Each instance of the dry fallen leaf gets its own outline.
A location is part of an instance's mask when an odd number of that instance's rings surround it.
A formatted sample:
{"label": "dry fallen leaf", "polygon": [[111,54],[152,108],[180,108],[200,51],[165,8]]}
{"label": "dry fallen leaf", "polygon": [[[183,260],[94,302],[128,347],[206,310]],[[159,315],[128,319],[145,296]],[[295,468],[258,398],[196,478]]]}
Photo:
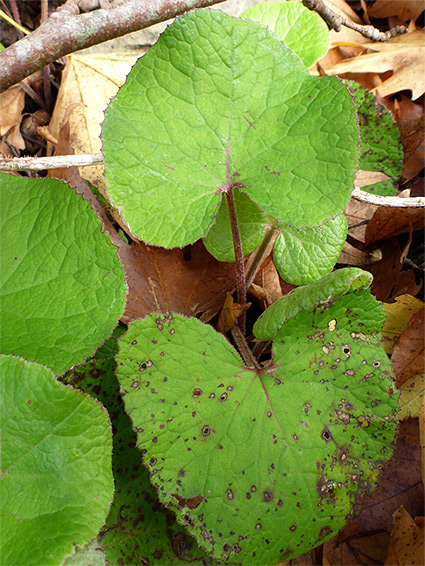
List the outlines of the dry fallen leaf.
{"label": "dry fallen leaf", "polygon": [[[360,509],[357,516],[349,520],[347,524],[338,534],[331,547],[327,549],[326,554],[329,566],[353,566],[359,564],[359,558],[363,559],[361,565],[383,564],[393,524],[392,514],[403,504],[413,517],[423,513],[424,488],[421,480],[419,426],[418,419],[408,419],[400,424],[394,455],[382,473],[378,487],[369,495],[364,495],[359,502]],[[373,557],[375,561],[368,560],[367,556]]]}
{"label": "dry fallen leaf", "polygon": [[25,92],[20,82],[4,92],[0,94],[0,136],[6,136],[8,143],[18,150],[25,148],[25,143],[19,129],[22,118],[22,114],[25,104]]}
{"label": "dry fallen leaf", "polygon": [[412,90],[412,100],[419,98],[425,91],[425,75],[423,71],[423,63],[425,56],[425,35],[424,31],[416,31],[395,37],[386,42],[365,43],[361,46],[373,52],[345,60],[325,69],[326,73],[332,75],[350,73],[384,73],[388,71],[394,71],[393,75],[383,82],[377,89],[380,95],[384,97],[402,90]]}
{"label": "dry fallen leaf", "polygon": [[425,322],[424,318],[425,314],[425,306],[420,311],[416,312],[411,318],[409,326],[403,331],[395,345],[393,351],[391,358],[397,387],[403,384],[410,377],[421,373],[425,373],[425,359],[424,355],[425,345]]}
{"label": "dry fallen leaf", "polygon": [[191,316],[198,316],[204,321],[208,321],[222,308],[227,292],[233,291],[235,278],[235,263],[218,262],[206,250],[201,240],[184,248],[167,249],[145,245],[142,241],[120,246],[118,255],[123,263],[127,278],[128,291],[126,308],[122,321],[127,324],[133,320],[141,318],[149,312],[159,312],[166,313],[170,311]]}
{"label": "dry fallen leaf", "polygon": [[388,355],[393,353],[394,346],[403,331],[409,326],[412,316],[423,308],[424,304],[422,300],[407,294],[401,296],[397,296],[394,303],[384,303],[383,307],[386,319],[382,332],[382,341],[381,343]]}
{"label": "dry fallen leaf", "polygon": [[[78,53],[68,56],[55,108],[50,125],[51,132],[54,136],[58,136],[59,128],[67,108],[73,103],[80,102],[81,106],[74,111],[70,119],[70,134],[69,141],[77,154],[92,153],[97,153],[101,150],[100,132],[105,110],[109,103],[110,98],[114,96],[124,81],[131,68],[141,53],[131,54],[88,54]],[[103,166],[99,165],[84,168],[81,174],[102,192],[104,188]]]}
{"label": "dry fallen leaf", "polygon": [[341,252],[337,262],[339,264],[352,266],[356,266],[371,265],[371,258],[370,254],[359,249],[354,246],[347,241],[346,241]]}
{"label": "dry fallen leaf", "polygon": [[411,20],[416,20],[423,11],[424,9],[424,5],[423,0],[376,0],[375,3],[368,8],[368,15],[375,18],[387,18],[391,16],[397,16],[402,21],[407,22]]}
{"label": "dry fallen leaf", "polygon": [[242,305],[235,303],[233,299],[232,294],[228,292],[223,306],[221,311],[217,325],[217,330],[225,335],[235,325],[236,321],[243,313],[245,311],[252,305],[249,303]]}
{"label": "dry fallen leaf", "polygon": [[394,526],[391,534],[391,538],[385,563],[385,566],[392,566],[397,565],[410,566],[423,564],[424,550],[424,521],[422,516],[414,520],[405,508],[402,506],[393,514]]}
{"label": "dry fallen leaf", "polygon": [[410,377],[400,388],[400,411],[398,415],[399,422],[405,420],[408,418],[415,418],[419,417],[420,409],[424,398],[425,384],[425,374],[421,374]]}

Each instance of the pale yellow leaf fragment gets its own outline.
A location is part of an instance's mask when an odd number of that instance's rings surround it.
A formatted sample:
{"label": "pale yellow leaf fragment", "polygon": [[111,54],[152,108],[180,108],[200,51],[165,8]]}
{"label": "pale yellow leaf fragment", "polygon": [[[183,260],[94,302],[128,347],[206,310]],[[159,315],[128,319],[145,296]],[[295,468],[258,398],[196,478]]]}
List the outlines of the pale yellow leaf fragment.
{"label": "pale yellow leaf fragment", "polygon": [[425,386],[425,374],[419,374],[409,378],[406,382],[401,385],[399,389],[401,394],[400,397],[400,411],[397,416],[400,422],[410,417],[415,418],[419,417],[419,414],[422,402],[424,398]]}
{"label": "pale yellow leaf fragment", "polygon": [[355,186],[359,188],[366,186],[372,185],[392,178],[381,172],[370,171],[358,170],[355,177]]}
{"label": "pale yellow leaf fragment", "polygon": [[[69,105],[78,102],[83,105],[74,110],[70,119],[70,143],[76,154],[97,153],[101,150],[100,132],[105,110],[111,98],[116,94],[136,60],[140,57],[141,53],[132,54],[107,53],[87,54],[81,53],[68,56],[66,65],[50,127],[52,134],[57,137],[61,122]],[[103,193],[104,187],[103,166],[98,165],[80,169],[83,178],[88,180]]]}
{"label": "pale yellow leaf fragment", "polygon": [[395,303],[384,303],[383,308],[386,316],[386,320],[382,332],[382,344],[387,354],[391,354],[395,344],[402,333],[409,325],[411,319],[414,314],[422,309],[424,304],[422,300],[407,294],[396,297]]}
{"label": "pale yellow leaf fragment", "polygon": [[385,562],[385,566],[392,566],[396,565],[403,566],[410,566],[423,564],[424,538],[424,523],[423,518],[419,517],[414,520],[402,505],[393,515],[393,527],[387,556]]}

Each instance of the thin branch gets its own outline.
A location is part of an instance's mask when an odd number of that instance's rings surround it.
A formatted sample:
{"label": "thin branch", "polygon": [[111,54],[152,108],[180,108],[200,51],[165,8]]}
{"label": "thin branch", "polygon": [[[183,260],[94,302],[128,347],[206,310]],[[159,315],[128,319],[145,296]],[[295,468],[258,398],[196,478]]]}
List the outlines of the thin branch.
{"label": "thin branch", "polygon": [[331,10],[322,0],[302,0],[304,6],[311,10],[316,12],[325,20],[329,27],[337,32],[341,31],[341,25],[359,32],[364,37],[377,41],[384,42],[397,35],[405,33],[409,30],[404,26],[397,26],[385,32],[380,31],[372,25],[361,25],[347,19]]}
{"label": "thin branch", "polygon": [[202,8],[223,2],[225,0],[128,0],[109,9],[100,9],[86,14],[76,14],[69,10],[62,10],[54,13],[32,33],[0,52],[0,93],[45,66],[68,54],[153,25],[173,18],[195,8]]}
{"label": "thin branch", "polygon": [[359,188],[355,188],[351,194],[351,198],[369,204],[380,206],[398,208],[425,208],[425,197],[413,197],[401,198],[395,195],[394,197],[377,195],[365,192]]}
{"label": "thin branch", "polygon": [[45,157],[41,157],[37,158],[33,157],[7,158],[0,158],[0,171],[42,171],[52,169],[68,168],[78,166],[87,166],[103,164],[103,156],[100,152],[99,154],[90,154],[72,155]]}

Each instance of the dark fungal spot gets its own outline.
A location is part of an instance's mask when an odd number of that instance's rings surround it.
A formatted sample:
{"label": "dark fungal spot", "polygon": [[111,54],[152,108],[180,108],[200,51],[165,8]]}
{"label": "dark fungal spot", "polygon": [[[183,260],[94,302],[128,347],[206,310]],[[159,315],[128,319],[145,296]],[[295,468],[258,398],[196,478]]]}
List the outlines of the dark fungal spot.
{"label": "dark fungal spot", "polygon": [[322,539],[328,536],[331,532],[331,528],[328,526],[321,528],[319,534],[319,539]]}
{"label": "dark fungal spot", "polygon": [[209,426],[208,425],[204,425],[206,426],[203,426],[202,431],[202,435],[204,436],[208,436],[210,434],[211,430]]}
{"label": "dark fungal spot", "polygon": [[234,387],[233,389],[233,385],[232,387],[231,385],[227,387],[227,391],[233,391]]}
{"label": "dark fungal spot", "polygon": [[290,531],[294,532],[296,529],[297,528],[296,525],[293,525],[290,527]]}
{"label": "dark fungal spot", "polygon": [[273,499],[273,495],[271,491],[267,490],[266,489],[263,493],[263,498],[265,502],[271,502]]}
{"label": "dark fungal spot", "polygon": [[179,495],[180,494],[171,493],[171,498],[172,496],[176,500],[178,504],[178,508],[181,509],[187,507],[192,510],[197,508],[203,501],[206,501],[206,497],[200,495],[196,495],[188,498],[185,498]]}
{"label": "dark fungal spot", "polygon": [[249,499],[247,500],[251,499],[251,495],[248,491],[246,494],[246,499]]}
{"label": "dark fungal spot", "polygon": [[256,530],[261,530],[262,528],[262,522],[261,524],[260,522],[256,524],[255,527]]}
{"label": "dark fungal spot", "polygon": [[379,361],[374,361],[373,364],[372,364],[374,368],[379,368],[381,364],[381,362]]}
{"label": "dark fungal spot", "polygon": [[131,342],[132,345],[136,345],[137,344],[137,340],[136,339]]}
{"label": "dark fungal spot", "polygon": [[197,398],[201,396],[202,394],[202,390],[198,388],[195,388],[192,392],[192,396],[195,398]]}
{"label": "dark fungal spot", "polygon": [[209,396],[210,399],[214,399],[215,397],[215,393],[211,393]]}
{"label": "dark fungal spot", "polygon": [[149,460],[149,465],[152,466],[156,464],[157,463],[157,459],[155,457],[151,457]]}
{"label": "dark fungal spot", "polygon": [[326,426],[321,433],[321,438],[326,441],[326,443],[330,442],[332,440],[332,436],[328,428]]}
{"label": "dark fungal spot", "polygon": [[256,486],[252,485],[254,486],[251,486],[250,491],[252,492],[256,492],[257,490]]}
{"label": "dark fungal spot", "polygon": [[228,500],[232,500],[234,499],[234,495],[233,491],[229,488],[228,490],[227,488],[226,495]]}
{"label": "dark fungal spot", "polygon": [[270,417],[272,416],[272,412],[270,411],[267,412],[267,417],[271,418]]}
{"label": "dark fungal spot", "polygon": [[227,392],[225,392],[221,395],[220,396],[220,401],[226,401],[228,397],[228,396]]}

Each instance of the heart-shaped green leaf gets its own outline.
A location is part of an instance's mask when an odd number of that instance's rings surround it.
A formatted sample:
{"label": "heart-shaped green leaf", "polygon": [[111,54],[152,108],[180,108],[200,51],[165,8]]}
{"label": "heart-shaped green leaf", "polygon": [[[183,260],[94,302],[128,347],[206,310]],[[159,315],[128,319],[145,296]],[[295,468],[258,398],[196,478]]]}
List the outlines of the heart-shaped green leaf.
{"label": "heart-shaped green leaf", "polygon": [[241,17],[250,19],[264,24],[274,31],[279,38],[298,54],[305,65],[309,68],[317,61],[326,54],[329,46],[329,31],[325,22],[318,14],[304,7],[301,2],[268,2],[253,6],[242,13]]}
{"label": "heart-shaped green leaf", "polygon": [[102,132],[107,190],[112,204],[119,209],[131,232],[146,242],[167,247],[181,246],[205,236],[214,221],[223,193],[238,186],[266,213],[295,227],[315,226],[343,211],[349,198],[357,165],[358,147],[358,132],[354,106],[345,86],[335,77],[312,77],[296,55],[267,28],[251,21],[234,19],[217,10],[204,10],[189,13],[179,18],[163,33],[155,46],[135,64],[125,83],[106,111]]}
{"label": "heart-shaped green leaf", "polygon": [[52,371],[43,366],[10,356],[0,356],[1,400],[0,426],[2,439],[1,478],[1,519],[0,552],[2,565],[57,565],[62,563],[65,557],[73,553],[74,545],[81,546],[96,536],[108,513],[114,489],[111,465],[112,437],[110,422],[107,413],[99,403],[87,396],[57,382]]}
{"label": "heart-shaped green leaf", "polygon": [[5,354],[13,354],[48,365],[58,374],[92,354],[98,345],[110,335],[124,309],[126,290],[124,272],[107,234],[102,232],[102,226],[90,204],[63,182],[53,179],[33,179],[1,174],[0,180],[2,205],[0,282],[1,292],[1,351]]}
{"label": "heart-shaped green leaf", "polygon": [[329,220],[320,226],[312,228],[297,229],[280,223],[280,233],[276,239],[273,249],[273,257],[275,265],[283,279],[290,283],[297,285],[305,285],[321,278],[331,271],[337,261],[346,239],[347,231],[347,221],[344,215],[340,215],[335,218]]}
{"label": "heart-shaped green leaf", "polygon": [[269,366],[258,370],[246,368],[226,339],[198,320],[175,315],[152,315],[132,323],[127,334],[120,339],[118,374],[126,408],[138,433],[138,443],[162,502],[176,511],[179,520],[215,558],[234,564],[274,564],[301,554],[327,540],[342,527],[358,498],[376,484],[382,466],[390,457],[396,429],[397,396],[394,392],[389,363],[375,336],[380,327],[382,308],[368,292],[360,289],[322,307],[302,311],[281,328],[273,344],[274,358]]}

